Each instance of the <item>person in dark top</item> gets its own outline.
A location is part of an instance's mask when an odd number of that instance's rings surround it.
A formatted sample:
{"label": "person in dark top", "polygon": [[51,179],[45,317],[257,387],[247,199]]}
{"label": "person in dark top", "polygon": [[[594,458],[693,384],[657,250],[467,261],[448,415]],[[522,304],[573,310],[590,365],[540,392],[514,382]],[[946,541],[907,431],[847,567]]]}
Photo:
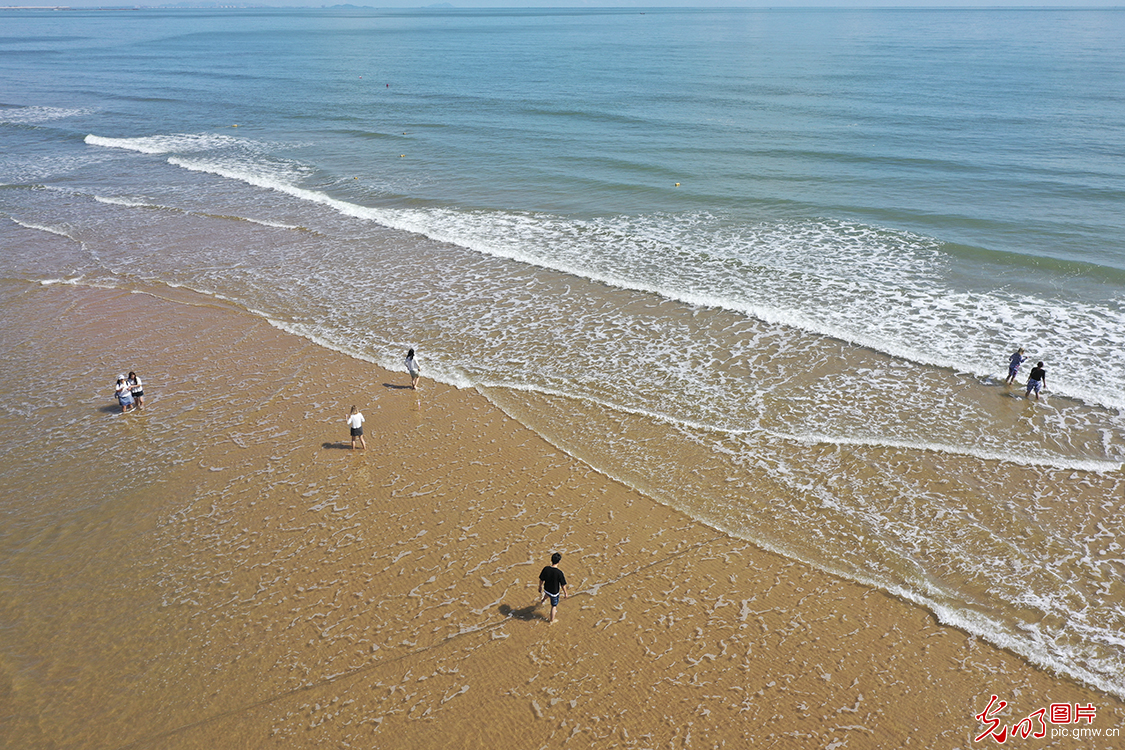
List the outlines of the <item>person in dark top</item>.
{"label": "person in dark top", "polygon": [[1024,355],[1025,349],[1021,347],[1010,356],[1008,376],[1006,383],[1009,385],[1013,384],[1017,375],[1021,365],[1028,358]]}
{"label": "person in dark top", "polygon": [[558,567],[562,554],[557,552],[552,554],[551,565],[544,567],[540,573],[538,590],[542,597],[537,604],[542,604],[548,597],[551,602],[551,607],[549,623],[554,623],[560,594],[564,597],[568,597],[566,577]]}
{"label": "person in dark top", "polygon": [[1043,361],[1039,361],[1029,374],[1029,378],[1027,382],[1025,395],[1028,399],[1033,391],[1038,401],[1039,395],[1042,388],[1046,387],[1046,374]]}

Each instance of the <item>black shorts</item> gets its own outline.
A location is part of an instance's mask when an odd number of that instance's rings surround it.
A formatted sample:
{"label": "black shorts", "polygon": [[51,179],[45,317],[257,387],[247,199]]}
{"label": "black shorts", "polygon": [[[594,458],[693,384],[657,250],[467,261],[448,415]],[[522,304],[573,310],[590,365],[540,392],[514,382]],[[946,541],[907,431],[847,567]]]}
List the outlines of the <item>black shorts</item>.
{"label": "black shorts", "polygon": [[350,434],[352,438],[359,437],[363,436],[363,427],[354,428],[353,426],[350,430]]}

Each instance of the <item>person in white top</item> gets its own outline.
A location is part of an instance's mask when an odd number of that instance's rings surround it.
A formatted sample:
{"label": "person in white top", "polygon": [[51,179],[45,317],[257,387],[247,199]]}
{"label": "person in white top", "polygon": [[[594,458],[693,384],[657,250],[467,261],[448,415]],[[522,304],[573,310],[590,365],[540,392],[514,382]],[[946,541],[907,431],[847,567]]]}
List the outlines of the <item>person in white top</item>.
{"label": "person in white top", "polygon": [[119,376],[115,388],[115,394],[124,414],[134,409],[135,404],[130,387],[127,384],[124,376]]}
{"label": "person in white top", "polygon": [[410,348],[407,353],[405,360],[405,366],[411,378],[411,388],[416,390],[420,377],[420,367],[415,355],[414,349]]}
{"label": "person in white top", "polygon": [[350,427],[351,443],[352,450],[356,450],[356,440],[358,439],[363,449],[367,449],[363,433],[364,416],[357,409],[357,407],[353,405],[349,414],[346,419],[347,423]]}
{"label": "person in white top", "polygon": [[129,387],[135,402],[138,409],[144,409],[144,397],[143,384],[141,380],[134,371],[130,371],[126,379],[126,383]]}

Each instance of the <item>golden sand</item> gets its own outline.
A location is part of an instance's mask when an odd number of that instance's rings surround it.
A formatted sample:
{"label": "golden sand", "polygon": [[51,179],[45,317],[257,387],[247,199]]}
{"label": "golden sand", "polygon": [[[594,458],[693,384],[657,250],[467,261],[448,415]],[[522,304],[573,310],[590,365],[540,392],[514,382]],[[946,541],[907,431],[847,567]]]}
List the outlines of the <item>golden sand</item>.
{"label": "golden sand", "polygon": [[[558,451],[475,393],[423,380],[419,392],[407,388],[410,379],[278,331],[255,317],[185,293],[172,298],[62,286],[8,291],[4,307],[27,322],[3,376],[42,383],[46,423],[30,412],[5,418],[5,493],[27,492],[26,512],[7,500],[1,545],[0,747],[163,748],[340,747],[387,748],[597,747],[940,748],[991,746],[977,717],[994,693],[1009,704],[997,717],[1008,726],[1052,703],[1091,704],[1103,732],[1125,726],[1125,704],[1035,668],[1013,655],[937,622],[930,613],[877,591],[768,553],[671,510]],[[537,575],[553,551],[560,551],[570,590],[554,625],[547,625],[548,605],[537,606]],[[112,414],[110,382],[125,359],[149,382],[144,413]],[[365,414],[368,451],[350,451],[345,415],[353,403]],[[1008,740],[1021,746],[1111,747],[1089,739],[1052,745],[1049,737]],[[50,425],[67,425],[57,445],[46,446]]]}

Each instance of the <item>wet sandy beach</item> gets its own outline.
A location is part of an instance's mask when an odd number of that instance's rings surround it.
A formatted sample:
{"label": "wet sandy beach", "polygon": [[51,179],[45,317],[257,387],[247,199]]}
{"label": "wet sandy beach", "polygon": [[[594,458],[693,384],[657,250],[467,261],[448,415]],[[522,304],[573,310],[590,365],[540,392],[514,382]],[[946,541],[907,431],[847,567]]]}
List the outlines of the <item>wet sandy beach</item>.
{"label": "wet sandy beach", "polygon": [[[245,312],[190,293],[141,294],[61,285],[42,287],[20,282],[0,287],[10,324],[2,335],[8,402],[0,426],[4,444],[0,545],[0,746],[29,748],[402,747],[743,747],[822,748],[991,746],[979,714],[995,694],[1009,705],[994,716],[1009,726],[1051,704],[1094,705],[1093,728],[1111,732],[1125,726],[1125,706],[1114,698],[1036,669],[1009,653],[940,623],[925,610],[730,537],[601,475],[512,420],[479,394],[428,381],[412,392],[407,375],[338,354],[276,329]],[[571,591],[550,627],[536,596],[537,574],[557,550]],[[146,410],[119,416],[111,401],[113,376],[133,368],[146,380]],[[353,403],[365,414],[368,451],[351,451],[344,417]],[[1094,747],[1100,740],[1050,736],[1017,740],[1028,747]]]}

